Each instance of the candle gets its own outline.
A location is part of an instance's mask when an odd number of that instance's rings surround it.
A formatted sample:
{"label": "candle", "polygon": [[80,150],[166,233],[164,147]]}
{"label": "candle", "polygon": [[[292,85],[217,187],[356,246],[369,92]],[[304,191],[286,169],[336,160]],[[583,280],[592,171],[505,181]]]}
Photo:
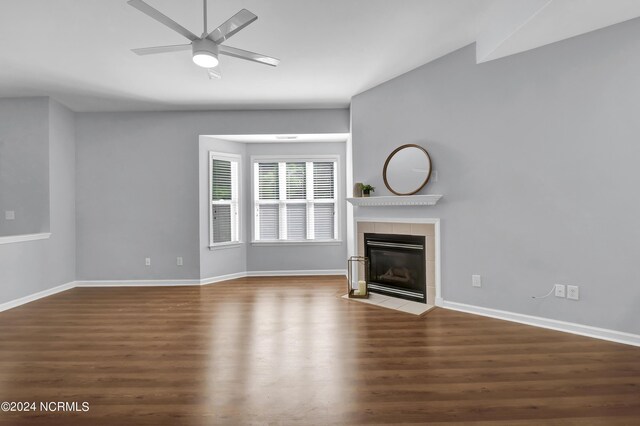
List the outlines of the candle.
{"label": "candle", "polygon": [[358,283],[358,289],[360,294],[362,295],[366,294],[366,281],[362,280],[359,280]]}

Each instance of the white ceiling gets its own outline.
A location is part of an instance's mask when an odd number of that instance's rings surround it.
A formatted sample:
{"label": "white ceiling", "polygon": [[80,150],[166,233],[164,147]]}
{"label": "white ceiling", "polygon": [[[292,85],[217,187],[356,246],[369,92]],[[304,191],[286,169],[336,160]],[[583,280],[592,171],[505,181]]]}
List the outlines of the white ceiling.
{"label": "white ceiling", "polygon": [[[283,62],[276,68],[228,57],[221,57],[222,80],[209,80],[206,71],[192,64],[189,51],[141,57],[129,52],[131,48],[184,43],[186,39],[126,4],[126,0],[3,0],[0,12],[0,96],[52,96],[77,111],[348,107],[351,96],[473,42],[491,27],[496,0],[209,0],[209,24],[216,26],[244,7],[258,15],[259,19],[227,41],[228,45],[277,57]],[[639,0],[552,0],[589,10],[587,21],[584,13],[566,14],[567,7],[547,8],[544,17],[545,30],[528,28],[521,37],[495,37],[491,40],[509,40],[508,51],[515,52],[530,48],[637,16]],[[197,34],[202,32],[202,0],[145,0],[151,5]],[[567,19],[571,21],[573,32],[566,34]],[[563,14],[561,19],[553,19],[554,9]],[[598,10],[614,10],[615,13],[598,14]],[[540,0],[509,0],[525,3]],[[597,19],[601,14],[605,24]]]}

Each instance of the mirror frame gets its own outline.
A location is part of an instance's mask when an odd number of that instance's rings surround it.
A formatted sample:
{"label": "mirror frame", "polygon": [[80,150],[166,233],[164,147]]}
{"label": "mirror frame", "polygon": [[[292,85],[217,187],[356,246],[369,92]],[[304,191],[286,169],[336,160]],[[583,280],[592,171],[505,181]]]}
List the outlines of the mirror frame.
{"label": "mirror frame", "polygon": [[[413,195],[420,191],[428,182],[430,178],[433,167],[433,163],[429,154],[424,148],[418,145],[414,144],[405,144],[395,149],[387,158],[384,164],[383,171],[383,179],[384,183],[388,190],[392,192],[393,194],[402,196],[405,195]],[[429,171],[427,176],[423,183],[416,189],[414,191],[405,193],[400,193],[391,188],[388,182],[387,177],[387,172],[388,166],[390,162],[394,155],[403,149],[410,148],[410,147],[417,148],[421,150],[426,156],[429,162]]]}

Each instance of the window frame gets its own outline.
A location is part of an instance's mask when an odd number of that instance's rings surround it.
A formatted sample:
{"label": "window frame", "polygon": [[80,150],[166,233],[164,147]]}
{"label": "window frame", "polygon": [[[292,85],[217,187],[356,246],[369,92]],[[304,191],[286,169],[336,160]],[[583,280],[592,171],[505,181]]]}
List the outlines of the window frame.
{"label": "window frame", "polygon": [[[258,155],[250,157],[251,169],[251,204],[253,209],[251,220],[251,245],[273,246],[292,245],[338,245],[342,244],[341,221],[343,213],[341,200],[342,198],[340,164],[340,156],[336,154],[328,154],[324,155]],[[256,173],[256,163],[267,163],[324,162],[335,162],[334,173],[334,202],[328,202],[321,199],[312,201],[322,203],[334,203],[334,232],[335,238],[318,240],[314,239],[292,240],[281,239],[275,240],[257,240],[258,227],[256,222],[258,205],[258,177]],[[288,204],[304,204],[308,206],[309,198],[286,200],[286,180],[281,179],[286,176],[285,168],[279,168],[280,177],[279,182],[279,199],[270,201],[263,204],[275,204],[281,206]],[[307,179],[307,192],[312,184]],[[307,165],[307,172],[314,167]],[[309,228],[309,221],[306,226]]]}
{"label": "window frame", "polygon": [[[234,247],[243,244],[242,235],[242,222],[241,218],[242,208],[241,202],[242,156],[237,154],[208,151],[208,176],[207,199],[209,214],[208,220],[209,230],[209,249],[214,250]],[[213,178],[213,160],[226,161],[237,163],[236,172],[236,183],[235,187],[236,199],[233,200],[233,188],[232,190],[232,199],[227,202],[214,201],[212,198]],[[224,242],[213,242],[213,205],[229,205],[233,213],[233,202],[235,202],[236,217],[235,222],[236,233],[237,240],[233,240]],[[232,227],[232,239],[234,225],[232,220],[231,229]],[[233,171],[231,178],[233,187]]]}

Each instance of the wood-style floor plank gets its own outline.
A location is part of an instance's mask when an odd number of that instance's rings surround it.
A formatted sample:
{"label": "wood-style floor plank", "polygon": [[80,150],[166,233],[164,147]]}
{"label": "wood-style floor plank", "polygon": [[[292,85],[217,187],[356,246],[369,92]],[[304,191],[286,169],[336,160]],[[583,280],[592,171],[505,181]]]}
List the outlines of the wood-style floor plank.
{"label": "wood-style floor plank", "polygon": [[342,299],[344,277],[245,278],[204,287],[118,288],[77,288],[0,314],[0,401],[89,402],[89,412],[0,412],[0,424],[15,425],[209,425],[213,424],[318,425],[389,424],[566,425],[640,425],[640,348],[622,345],[438,308],[421,317]]}

